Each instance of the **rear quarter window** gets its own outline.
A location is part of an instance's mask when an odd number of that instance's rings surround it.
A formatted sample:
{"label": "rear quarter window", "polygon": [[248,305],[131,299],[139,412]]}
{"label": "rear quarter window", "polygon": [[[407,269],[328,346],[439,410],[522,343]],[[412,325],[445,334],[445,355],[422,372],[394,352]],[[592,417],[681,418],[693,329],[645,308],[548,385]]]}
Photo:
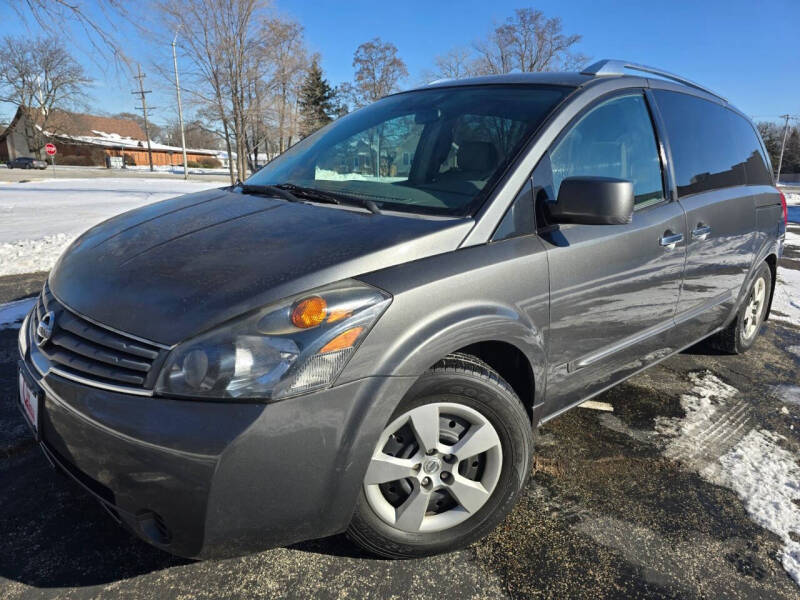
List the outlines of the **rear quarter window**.
{"label": "rear quarter window", "polygon": [[673,160],[679,197],[710,190],[745,185],[771,185],[771,178],[759,139],[753,126],[744,118],[730,109],[697,97],[677,92],[653,90],[666,126]]}

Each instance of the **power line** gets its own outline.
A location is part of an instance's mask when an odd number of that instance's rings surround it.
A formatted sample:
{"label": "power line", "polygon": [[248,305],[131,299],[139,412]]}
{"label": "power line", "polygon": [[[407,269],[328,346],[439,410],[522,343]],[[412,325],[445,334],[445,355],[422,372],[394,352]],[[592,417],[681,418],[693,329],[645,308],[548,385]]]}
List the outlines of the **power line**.
{"label": "power line", "polygon": [[147,113],[146,94],[152,93],[151,90],[144,90],[143,81],[145,76],[141,71],[141,66],[137,64],[138,71],[138,75],[135,76],[139,83],[139,90],[130,92],[134,95],[139,95],[141,100],[142,106],[137,108],[137,110],[142,110],[143,114],[145,131],[147,142],[148,155],[150,171],[154,171],[151,145],[149,133],[149,129]]}

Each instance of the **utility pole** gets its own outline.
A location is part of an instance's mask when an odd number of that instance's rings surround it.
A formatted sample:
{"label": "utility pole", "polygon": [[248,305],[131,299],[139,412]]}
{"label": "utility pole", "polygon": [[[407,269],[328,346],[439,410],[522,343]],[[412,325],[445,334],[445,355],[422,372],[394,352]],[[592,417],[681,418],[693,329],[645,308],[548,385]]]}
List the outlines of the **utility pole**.
{"label": "utility pole", "polygon": [[179,78],[176,51],[176,43],[179,27],[176,30],[172,44],[175,78],[176,91],[179,117],[179,122],[181,137],[183,155],[184,179],[188,180],[188,166],[184,128],[180,90]]}
{"label": "utility pole", "polygon": [[777,173],[776,179],[779,183],[785,146],[788,134],[789,128],[789,123],[790,115],[786,114],[781,116],[781,118],[785,119],[785,126],[784,135],[782,141],[780,154]]}
{"label": "utility pole", "polygon": [[140,95],[142,106],[136,108],[143,111],[145,131],[147,142],[148,154],[150,171],[154,171],[153,163],[148,121],[147,114],[146,95],[152,92],[149,90],[144,90],[143,84],[143,80],[145,76],[141,71],[141,66],[137,64],[138,70],[138,75],[134,77],[139,81],[139,90],[130,92],[135,95]]}

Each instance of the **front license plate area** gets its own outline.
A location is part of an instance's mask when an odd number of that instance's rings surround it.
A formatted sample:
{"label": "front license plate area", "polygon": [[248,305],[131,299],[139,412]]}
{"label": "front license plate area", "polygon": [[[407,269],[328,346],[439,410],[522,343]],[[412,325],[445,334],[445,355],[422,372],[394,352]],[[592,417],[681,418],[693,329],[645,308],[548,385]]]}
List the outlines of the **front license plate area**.
{"label": "front license plate area", "polygon": [[19,400],[22,411],[38,442],[40,438],[39,429],[39,417],[41,409],[42,392],[34,386],[35,384],[30,384],[21,370],[18,375],[19,395]]}

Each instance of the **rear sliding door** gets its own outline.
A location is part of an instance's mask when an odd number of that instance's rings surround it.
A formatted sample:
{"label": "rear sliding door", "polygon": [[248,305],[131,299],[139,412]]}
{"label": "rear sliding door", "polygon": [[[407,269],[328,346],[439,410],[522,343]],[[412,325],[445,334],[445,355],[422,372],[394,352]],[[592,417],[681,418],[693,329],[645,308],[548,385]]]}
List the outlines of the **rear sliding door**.
{"label": "rear sliding door", "polygon": [[751,124],[739,114],[720,104],[684,93],[662,90],[652,90],[665,125],[679,201],[686,211],[687,225],[687,261],[676,314],[676,329],[673,334],[673,342],[678,346],[686,345],[703,337],[721,326],[730,315],[754,258],[756,188],[770,181],[759,141]]}

